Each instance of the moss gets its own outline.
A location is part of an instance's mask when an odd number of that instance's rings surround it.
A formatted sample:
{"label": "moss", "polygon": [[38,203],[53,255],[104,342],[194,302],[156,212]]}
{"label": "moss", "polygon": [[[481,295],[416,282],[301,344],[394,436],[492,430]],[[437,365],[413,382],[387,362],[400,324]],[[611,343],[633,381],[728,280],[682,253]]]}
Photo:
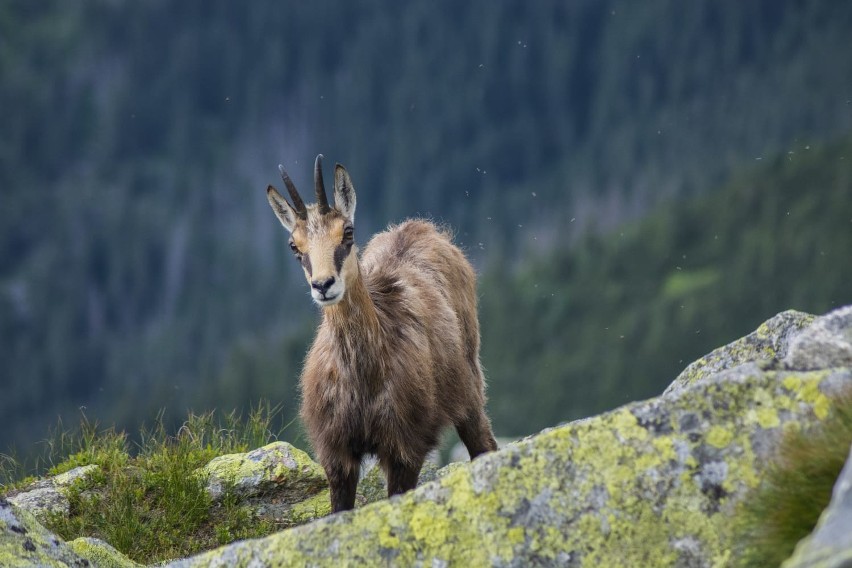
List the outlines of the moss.
{"label": "moss", "polygon": [[[794,373],[767,371],[728,382],[709,381],[668,399],[664,406],[655,401],[633,404],[600,416],[559,427],[464,465],[402,497],[375,503],[353,512],[337,515],[259,540],[232,546],[186,561],[185,565],[268,563],[287,566],[318,565],[444,564],[459,565],[551,564],[672,566],[689,564],[725,566],[731,559],[729,520],[738,499],[758,483],[767,452],[787,424],[814,422],[825,373]],[[785,409],[772,415],[760,409]]]}

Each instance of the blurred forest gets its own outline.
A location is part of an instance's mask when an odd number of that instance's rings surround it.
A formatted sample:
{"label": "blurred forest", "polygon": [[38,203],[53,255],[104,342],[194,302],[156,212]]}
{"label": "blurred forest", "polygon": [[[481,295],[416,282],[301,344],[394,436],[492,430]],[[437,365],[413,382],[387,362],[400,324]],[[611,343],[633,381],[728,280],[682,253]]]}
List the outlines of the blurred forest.
{"label": "blurred forest", "polygon": [[406,216],[423,215],[449,223],[479,270],[484,363],[489,381],[490,410],[498,436],[520,435],[660,392],[691,359],[744,333],[783,308],[820,312],[852,301],[852,3],[791,0],[670,0],[474,1],[238,2],[222,0],[78,2],[9,0],[0,5],[0,451],[15,445],[22,454],[61,417],[72,424],[80,413],[134,431],[162,410],[176,421],[189,409],[244,408],[262,398],[283,403],[285,422],[296,416],[299,371],[318,316],[263,192],[283,162],[299,187],[308,188],[315,154],[347,164],[359,193],[357,241]]}

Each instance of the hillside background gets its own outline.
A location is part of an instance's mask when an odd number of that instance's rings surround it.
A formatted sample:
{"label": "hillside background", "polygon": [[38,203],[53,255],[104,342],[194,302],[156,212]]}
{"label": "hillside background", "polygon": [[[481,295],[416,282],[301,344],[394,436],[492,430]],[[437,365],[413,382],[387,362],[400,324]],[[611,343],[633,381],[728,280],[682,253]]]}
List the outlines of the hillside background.
{"label": "hillside background", "polygon": [[278,184],[277,164],[284,163],[299,187],[309,188],[313,156],[347,164],[359,193],[357,241],[406,216],[423,215],[448,223],[479,270],[484,363],[489,381],[490,411],[498,436],[517,436],[660,392],[686,363],[788,307],[818,313],[852,301],[852,3],[787,0],[646,0],[362,2],[96,1],[84,2],[9,0],[0,5],[0,446],[26,454],[58,419],[74,424],[82,407],[90,418],[134,431],[162,411],[177,422],[188,410],[245,408],[263,398],[283,405],[283,422],[296,418],[298,373],[318,316],[263,192],[268,183]]}

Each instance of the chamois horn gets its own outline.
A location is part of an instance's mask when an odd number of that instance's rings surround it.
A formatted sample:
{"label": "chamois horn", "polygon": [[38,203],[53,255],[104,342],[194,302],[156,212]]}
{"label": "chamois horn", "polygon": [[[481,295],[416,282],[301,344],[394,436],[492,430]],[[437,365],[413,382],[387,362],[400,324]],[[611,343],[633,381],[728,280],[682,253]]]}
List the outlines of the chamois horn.
{"label": "chamois horn", "polygon": [[299,218],[303,220],[307,219],[307,212],[306,207],[295,186],[283,166],[279,164],[279,171],[283,181],[293,202],[294,207]]}
{"label": "chamois horn", "polygon": [[325,191],[322,170],[322,163],[323,155],[318,153],[315,163],[314,176],[315,191],[320,213],[324,214],[329,212],[330,208]]}

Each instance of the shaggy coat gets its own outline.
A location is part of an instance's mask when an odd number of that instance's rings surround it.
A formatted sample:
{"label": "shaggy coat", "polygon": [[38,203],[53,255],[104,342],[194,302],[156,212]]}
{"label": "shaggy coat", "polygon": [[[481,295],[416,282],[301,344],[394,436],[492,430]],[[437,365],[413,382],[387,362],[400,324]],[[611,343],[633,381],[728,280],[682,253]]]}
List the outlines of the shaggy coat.
{"label": "shaggy coat", "polygon": [[[293,238],[303,266],[310,253],[306,276],[316,290],[318,249],[331,259],[319,280],[342,278],[345,291],[335,304],[323,304],[322,320],[304,366],[301,381],[303,397],[301,415],[314,449],[329,478],[333,511],[353,508],[362,455],[376,454],[388,480],[389,496],[413,488],[426,455],[437,445],[443,428],[454,425],[472,458],[497,447],[485,409],[484,379],[479,360],[479,332],[474,271],[462,252],[452,243],[450,234],[425,220],[410,220],[374,236],[358,259],[357,248],[350,244],[343,259],[341,234],[354,215],[354,191],[346,174],[342,184],[352,190],[352,210],[342,207],[319,212],[322,207],[306,207],[304,223],[294,223]],[[339,195],[337,184],[335,194],[338,203],[347,197]]]}

